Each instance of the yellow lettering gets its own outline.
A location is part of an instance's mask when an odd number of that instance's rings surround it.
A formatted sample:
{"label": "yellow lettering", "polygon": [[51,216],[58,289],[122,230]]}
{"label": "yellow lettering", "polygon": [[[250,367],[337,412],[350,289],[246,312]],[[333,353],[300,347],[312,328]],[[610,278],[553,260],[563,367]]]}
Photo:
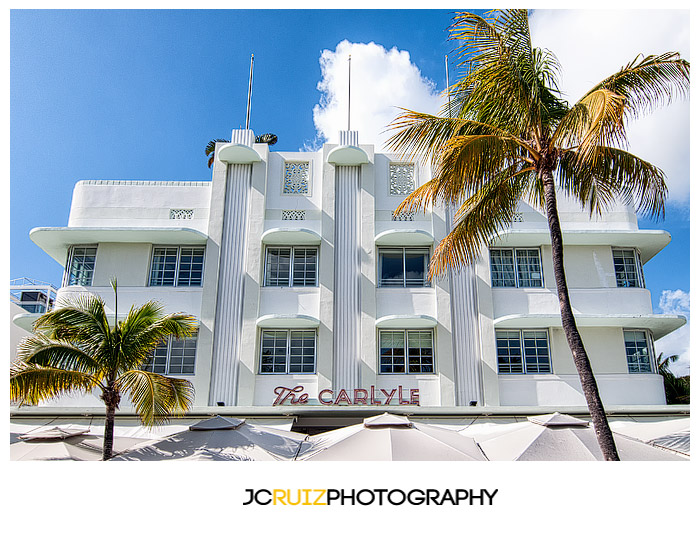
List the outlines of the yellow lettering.
{"label": "yellow lettering", "polygon": [[286,505],[287,503],[285,502],[286,494],[286,490],[280,489],[273,489],[273,503],[274,505],[278,504],[276,499],[280,499],[280,504]]}
{"label": "yellow lettering", "polygon": [[327,505],[327,502],[319,502],[321,499],[325,497],[327,490],[325,489],[317,490],[319,489],[315,489],[312,491],[316,492],[320,492],[316,499],[313,503],[313,505]]}

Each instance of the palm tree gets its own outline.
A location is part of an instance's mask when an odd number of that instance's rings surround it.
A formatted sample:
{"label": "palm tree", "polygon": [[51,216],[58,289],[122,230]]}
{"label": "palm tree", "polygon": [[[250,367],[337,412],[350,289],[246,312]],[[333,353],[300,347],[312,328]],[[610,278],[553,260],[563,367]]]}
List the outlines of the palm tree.
{"label": "palm tree", "polygon": [[663,378],[667,404],[690,404],[690,380],[689,376],[677,377],[669,368],[669,363],[674,363],[679,359],[679,355],[673,355],[666,357],[661,352],[657,357],[657,366],[659,373]]}
{"label": "palm tree", "polygon": [[[214,160],[214,154],[216,146],[216,142],[230,143],[230,140],[224,139],[214,139],[209,141],[205,149],[205,155],[209,157],[208,160],[208,166],[210,169],[213,164]],[[255,137],[255,143],[265,143],[269,145],[274,145],[277,141],[277,136],[271,133],[267,133]]]}
{"label": "palm tree", "polygon": [[518,203],[521,199],[545,211],[550,231],[555,279],[563,325],[604,458],[617,461],[618,457],[592,370],[572,311],[564,269],[562,234],[557,209],[557,189],[577,200],[592,214],[599,214],[618,200],[637,203],[638,210],[653,217],[663,216],[667,191],[662,170],[626,151],[625,121],[688,92],[690,64],[674,53],[637,58],[587,92],[573,107],[563,100],[557,86],[559,66],[552,52],[532,47],[527,14],[523,9],[493,12],[486,17],[464,12],[456,13],[449,38],[457,41],[457,56],[466,71],[449,90],[450,99],[440,117],[404,109],[389,127],[396,129],[387,146],[408,156],[432,160],[434,178],[408,196],[396,211],[412,211],[441,202],[457,206],[453,230],[436,248],[430,266],[430,278],[441,274],[448,268],[473,262],[495,234],[510,227]]}
{"label": "palm tree", "polygon": [[103,461],[112,457],[115,412],[123,394],[127,394],[144,425],[153,426],[167,422],[168,414],[187,411],[193,400],[194,392],[192,384],[187,380],[168,377],[142,369],[160,342],[171,336],[179,338],[192,335],[196,329],[196,320],[191,316],[183,314],[162,315],[162,306],[152,300],[139,307],[132,306],[124,321],[117,321],[117,312],[111,324],[108,318],[103,299],[94,295],[83,295],[39,317],[34,326],[35,335],[24,339],[18,347],[18,361],[11,366],[10,386],[11,398],[20,403],[34,404],[74,392],[89,393],[98,389],[106,408]]}
{"label": "palm tree", "polygon": [[208,158],[208,167],[211,168],[213,164],[214,160],[216,143],[218,142],[229,143],[231,140],[223,139],[213,139],[209,141],[205,149],[205,154]]}

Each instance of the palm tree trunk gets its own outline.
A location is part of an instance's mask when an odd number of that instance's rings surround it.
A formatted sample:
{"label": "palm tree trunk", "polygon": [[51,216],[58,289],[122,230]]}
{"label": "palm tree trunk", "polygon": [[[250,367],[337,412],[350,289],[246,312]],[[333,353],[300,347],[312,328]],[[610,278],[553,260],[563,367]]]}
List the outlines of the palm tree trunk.
{"label": "palm tree trunk", "polygon": [[105,461],[109,459],[113,456],[113,448],[114,426],[116,406],[108,403],[106,406],[106,413],[104,433],[103,452],[102,460]]}
{"label": "palm tree trunk", "polygon": [[568,291],[564,268],[563,247],[562,234],[558,215],[556,197],[556,189],[551,171],[542,171],[542,177],[544,188],[545,205],[551,240],[554,271],[563,328],[579,375],[583,391],[594,426],[598,442],[605,460],[610,461],[619,461],[619,457],[600,396],[590,363],[574,318]]}

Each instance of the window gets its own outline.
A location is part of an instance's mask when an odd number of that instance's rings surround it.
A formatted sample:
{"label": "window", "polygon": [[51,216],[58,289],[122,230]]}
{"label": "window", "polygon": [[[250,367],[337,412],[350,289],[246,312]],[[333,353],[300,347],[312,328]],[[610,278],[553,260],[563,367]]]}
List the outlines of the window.
{"label": "window", "polygon": [[540,254],[540,250],[536,248],[530,249],[490,249],[492,287],[543,287]]}
{"label": "window", "polygon": [[293,162],[285,162],[284,169],[283,194],[294,194],[309,195],[309,162]]}
{"label": "window", "polygon": [[267,247],[266,253],[264,286],[317,286],[317,265],[318,249],[314,247]]}
{"label": "window", "polygon": [[614,267],[616,277],[617,287],[629,288],[636,287],[644,287],[643,277],[642,273],[641,264],[637,251],[633,249],[622,249],[612,248]]}
{"label": "window", "polygon": [[496,345],[499,374],[539,374],[551,372],[547,330],[496,330]]}
{"label": "window", "polygon": [[648,373],[652,372],[652,368],[650,356],[650,350],[651,346],[647,337],[647,332],[643,330],[623,330],[624,336],[625,349],[629,373]]}
{"label": "window", "polygon": [[97,246],[74,246],[70,249],[69,256],[69,260],[67,264],[68,268],[66,281],[67,285],[74,285],[91,286],[93,277],[96,256]]}
{"label": "window", "polygon": [[158,345],[149,359],[143,366],[143,370],[160,374],[189,375],[195,373],[195,364],[197,340],[197,336],[178,339],[171,337]]}
{"label": "window", "polygon": [[380,374],[409,374],[434,373],[433,344],[433,332],[429,330],[380,330],[379,335],[380,359]]}
{"label": "window", "polygon": [[381,248],[379,252],[379,287],[417,287],[430,286],[426,278],[429,260],[429,249],[425,248]]}
{"label": "window", "polygon": [[202,286],[204,247],[170,246],[158,246],[153,248],[152,260],[149,283],[150,286]]}
{"label": "window", "polygon": [[263,330],[261,336],[260,374],[276,374],[315,373],[316,339],[316,332],[312,330]]}

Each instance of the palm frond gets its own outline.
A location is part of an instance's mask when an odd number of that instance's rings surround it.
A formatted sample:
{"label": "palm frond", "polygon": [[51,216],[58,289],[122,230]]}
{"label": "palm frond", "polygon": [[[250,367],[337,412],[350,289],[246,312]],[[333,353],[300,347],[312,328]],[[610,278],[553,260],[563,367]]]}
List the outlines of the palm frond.
{"label": "palm frond", "polygon": [[155,373],[139,370],[131,370],[121,375],[117,380],[116,385],[120,391],[128,394],[143,424],[147,426],[153,426],[162,424],[168,421],[169,415],[183,413],[190,407],[194,399],[194,390],[192,384],[188,381],[183,379],[166,377]]}
{"label": "palm frond", "polygon": [[569,149],[575,150],[579,157],[579,162],[581,166],[589,165],[591,158],[598,146],[618,146],[626,144],[626,137],[623,120],[625,107],[625,98],[607,89],[602,88],[590,93],[576,104],[562,119],[558,125],[552,137],[551,144],[552,148]]}
{"label": "palm frond", "polygon": [[223,139],[214,139],[210,140],[205,148],[205,155],[209,157],[208,160],[208,166],[210,169],[213,164],[214,160],[214,155],[217,142],[229,143],[231,140]]}
{"label": "palm frond", "polygon": [[18,361],[11,365],[10,376],[10,396],[12,400],[24,404],[37,404],[43,401],[54,399],[67,394],[78,392],[87,393],[100,385],[94,376],[83,372],[72,370],[66,370]]}
{"label": "palm frond", "polygon": [[559,68],[557,60],[548,50],[532,49],[526,10],[507,10],[497,13],[496,17],[486,19],[470,13],[457,13],[450,31],[450,38],[459,42],[457,53],[462,65],[469,65],[469,72],[450,88],[450,94],[454,96],[454,101],[449,104],[450,113],[496,126],[518,137],[530,136],[558,119],[566,108],[565,103],[556,97]]}
{"label": "palm frond", "polygon": [[17,347],[17,356],[22,362],[39,366],[54,368],[91,374],[99,377],[101,370],[101,364],[95,361],[90,354],[68,342],[51,340],[40,333],[21,340]]}
{"label": "palm frond", "polygon": [[90,294],[84,294],[69,300],[65,300],[59,303],[56,308],[40,316],[34,324],[34,330],[52,339],[72,342],[87,347],[95,349],[104,344],[110,338],[110,325],[106,314],[104,301],[100,297]]}
{"label": "palm frond", "polygon": [[630,118],[635,118],[654,109],[658,106],[671,103],[677,97],[687,97],[689,90],[690,64],[676,52],[667,52],[660,55],[639,56],[616,73],[602,81],[591,89],[582,99],[601,89],[607,89],[625,98],[625,107],[626,115]]}
{"label": "palm frond", "polygon": [[181,313],[177,313],[161,316],[162,308],[158,303],[151,301],[138,308],[132,307],[126,319],[120,323],[120,346],[118,354],[118,363],[114,363],[117,370],[123,371],[140,367],[150,356],[157,345],[168,337],[183,338],[192,336],[197,330],[197,320],[192,316]]}
{"label": "palm frond", "polygon": [[477,192],[463,202],[454,217],[455,225],[451,232],[439,243],[431,257],[429,275],[430,279],[441,276],[448,268],[456,269],[460,266],[472,263],[479,257],[483,246],[501,231],[510,227],[519,200],[523,198],[528,190],[533,187],[534,168],[514,165],[509,169],[503,170],[498,178],[494,178]]}
{"label": "palm frond", "polygon": [[664,217],[665,213],[665,202],[668,192],[663,171],[633,154],[618,148],[598,146],[588,159],[582,161],[580,155],[570,151],[563,155],[556,173],[560,188],[572,195],[592,214],[600,214],[611,207],[617,202],[636,203],[637,211],[652,218]]}

